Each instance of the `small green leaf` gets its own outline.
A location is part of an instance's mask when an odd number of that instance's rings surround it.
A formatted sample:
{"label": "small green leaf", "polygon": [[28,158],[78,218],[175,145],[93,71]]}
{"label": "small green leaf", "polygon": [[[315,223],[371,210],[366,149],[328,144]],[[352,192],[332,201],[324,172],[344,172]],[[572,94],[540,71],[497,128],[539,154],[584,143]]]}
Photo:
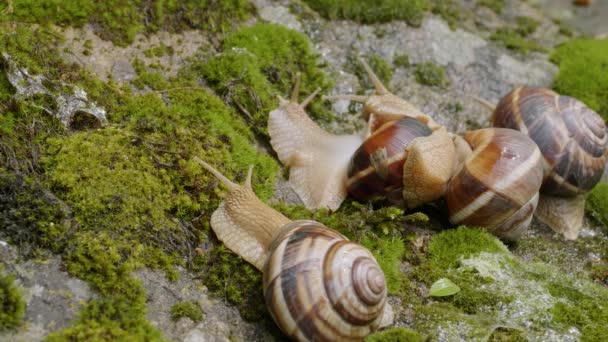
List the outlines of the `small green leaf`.
{"label": "small green leaf", "polygon": [[432,285],[430,289],[430,296],[440,297],[453,295],[459,292],[461,289],[455,284],[450,280],[446,278],[441,278]]}

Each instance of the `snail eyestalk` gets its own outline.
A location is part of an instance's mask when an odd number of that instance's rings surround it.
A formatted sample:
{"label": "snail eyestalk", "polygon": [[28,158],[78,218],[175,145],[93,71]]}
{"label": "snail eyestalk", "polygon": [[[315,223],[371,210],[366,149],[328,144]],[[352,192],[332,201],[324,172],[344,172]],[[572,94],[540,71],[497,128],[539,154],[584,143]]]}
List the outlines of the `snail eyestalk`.
{"label": "snail eyestalk", "polygon": [[211,217],[211,226],[218,238],[230,249],[261,270],[267,260],[269,247],[274,237],[286,223],[292,222],[289,219],[260,201],[252,190],[251,184],[253,165],[249,167],[248,174],[243,186],[237,184],[231,181],[220,172],[196,156],[192,158],[219,179],[229,188],[230,192],[224,201],[218,207]]}

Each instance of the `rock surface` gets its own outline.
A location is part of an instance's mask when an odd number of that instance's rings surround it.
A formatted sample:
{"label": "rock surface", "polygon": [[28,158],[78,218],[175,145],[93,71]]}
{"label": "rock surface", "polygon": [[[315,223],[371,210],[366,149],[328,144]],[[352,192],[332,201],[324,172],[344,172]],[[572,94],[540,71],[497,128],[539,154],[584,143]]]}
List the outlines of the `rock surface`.
{"label": "rock surface", "polygon": [[[362,88],[348,61],[359,55],[377,55],[392,65],[396,56],[408,55],[411,64],[432,62],[445,68],[449,82],[446,88],[430,87],[416,83],[413,68],[395,67],[392,81],[387,86],[397,95],[406,99],[452,131],[459,132],[486,126],[490,113],[472,97],[479,97],[494,103],[516,84],[549,86],[557,69],[547,59],[547,54],[535,53],[524,56],[515,54],[488,40],[487,35],[459,28],[452,31],[440,17],[429,14],[418,29],[401,22],[372,25],[363,25],[348,21],[326,21],[315,16],[303,20],[291,12],[287,1],[254,1],[261,20],[279,24],[307,34],[335,83],[329,94],[370,93],[372,89]],[[168,339],[176,341],[267,341],[275,339],[262,325],[245,322],[234,307],[209,296],[204,286],[187,271],[180,269],[180,280],[170,283],[161,272],[144,269],[135,273],[146,289],[149,319]],[[202,49],[213,51],[211,39],[199,31],[189,31],[179,34],[162,33],[137,37],[131,46],[118,47],[97,37],[89,26],[82,29],[65,29],[66,58],[89,68],[101,79],[124,83],[136,78],[134,59],[163,65],[162,73],[172,76],[186,60]],[[0,242],[0,257],[7,266],[4,272],[15,274],[18,284],[24,289],[27,308],[24,328],[15,333],[0,335],[0,340],[16,340],[39,341],[48,333],[69,326],[84,301],[95,296],[86,283],[71,277],[61,269],[61,260],[56,256],[43,261],[20,261],[14,248]],[[550,263],[553,256],[571,259],[569,272],[580,272],[586,264],[598,258],[597,252],[586,246],[586,241],[601,234],[595,225],[587,220],[578,243],[567,243],[559,250],[534,251],[521,244],[513,252],[528,261],[542,260]],[[180,301],[193,301],[199,304],[205,316],[198,324],[187,318],[171,321],[171,306]],[[543,239],[554,242],[561,239],[540,223],[535,222],[524,240]],[[352,112],[348,101],[336,101],[332,104],[334,112],[353,123],[351,130],[360,125],[358,116]],[[284,180],[279,180],[273,200],[299,204],[299,199]],[[524,8],[507,8],[507,14],[526,10],[547,22],[549,32],[557,29],[536,9],[524,4]],[[503,19],[492,13],[484,17],[482,25],[489,28],[504,25]],[[154,56],[144,52],[161,45],[174,51],[169,54]],[[407,324],[408,308],[402,309],[400,324]],[[550,15],[567,18],[568,14],[560,13]],[[398,299],[391,298],[392,303],[399,303]],[[548,2],[536,0],[544,6]],[[573,332],[573,341],[579,332]]]}

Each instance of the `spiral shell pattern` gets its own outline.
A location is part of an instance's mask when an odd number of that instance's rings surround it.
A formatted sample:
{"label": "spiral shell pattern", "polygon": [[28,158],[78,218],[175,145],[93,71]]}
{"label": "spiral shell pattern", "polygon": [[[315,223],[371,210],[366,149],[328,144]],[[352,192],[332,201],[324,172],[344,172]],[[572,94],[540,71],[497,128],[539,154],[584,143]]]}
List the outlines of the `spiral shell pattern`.
{"label": "spiral shell pattern", "polygon": [[265,267],[263,283],[266,302],[276,323],[287,336],[298,341],[359,341],[379,327],[385,305],[387,291],[384,275],[373,256],[365,247],[349,241],[342,235],[314,221],[295,221],[284,226],[270,248],[272,253]]}
{"label": "spiral shell pattern", "polygon": [[469,132],[463,137],[474,151],[465,161],[462,167],[451,180],[445,196],[450,220],[453,224],[464,224],[483,227],[502,238],[510,240],[517,240],[527,228],[530,222],[538,201],[538,194],[542,181],[543,172],[540,151],[534,142],[527,136],[515,130],[500,128],[490,128]]}
{"label": "spiral shell pattern", "polygon": [[404,118],[399,120],[387,122],[373,132],[371,136],[367,138],[354,154],[349,164],[347,174],[348,178],[346,183],[348,194],[359,200],[366,200],[378,195],[382,195],[394,192],[400,193],[403,186],[403,165],[407,157],[407,147],[415,138],[432,135],[432,131],[427,125],[413,118]]}
{"label": "spiral shell pattern", "polygon": [[550,195],[571,196],[587,192],[601,179],[608,156],[608,136],[605,124],[599,115],[574,98],[561,95],[549,89],[530,87],[518,87],[505,96],[495,109],[493,123],[494,127],[503,127],[516,129],[530,136],[539,147],[544,159],[544,181],[540,192]]}

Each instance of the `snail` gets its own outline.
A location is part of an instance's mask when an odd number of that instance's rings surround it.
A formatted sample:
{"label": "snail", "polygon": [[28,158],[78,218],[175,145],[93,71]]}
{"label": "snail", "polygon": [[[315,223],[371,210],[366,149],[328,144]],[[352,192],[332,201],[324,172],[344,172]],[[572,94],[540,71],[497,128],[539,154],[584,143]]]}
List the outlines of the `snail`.
{"label": "snail", "polygon": [[608,137],[605,124],[601,117],[577,99],[559,94],[549,89],[536,87],[517,87],[503,97],[496,107],[487,104],[493,110],[492,123],[494,127],[504,127],[516,129],[528,135],[538,146],[543,157],[543,165],[544,173],[540,199],[536,214],[539,219],[558,232],[562,233],[567,239],[576,239],[581,228],[584,214],[584,194],[593,188],[602,176],[608,156]]}
{"label": "snail", "polygon": [[243,185],[235,184],[214,168],[199,158],[193,158],[221,181],[231,191],[211,217],[211,226],[220,241],[263,273],[263,286],[265,301],[274,320],[283,332],[293,340],[302,341],[359,341],[380,327],[392,324],[392,310],[386,302],[387,289],[383,272],[370,251],[358,244],[351,242],[344,236],[318,222],[308,220],[292,221],[259,200],[251,188],[252,166]]}
{"label": "snail", "polygon": [[[376,89],[376,94],[369,96],[336,95],[324,99],[346,99],[364,102],[363,113],[368,119],[367,130],[362,134],[336,135],[326,132],[310,119],[303,108],[315,96],[316,91],[301,104],[297,103],[299,79],[297,81],[290,101],[280,98],[280,106],[269,114],[268,129],[271,144],[281,162],[290,169],[289,182],[308,209],[326,208],[336,210],[349,192],[357,198],[364,199],[375,195],[400,194],[405,207],[413,208],[441,197],[445,191],[447,183],[456,163],[453,142],[445,128],[404,100],[388,92],[365,61],[361,61]],[[377,186],[358,184],[368,180],[378,182]],[[377,177],[365,177],[372,172]],[[373,192],[359,190],[373,188]],[[394,165],[395,160],[403,161]]]}
{"label": "snail", "polygon": [[540,151],[532,139],[519,131],[503,128],[487,128],[466,133],[463,138],[472,150],[450,181],[445,196],[450,221],[454,224],[464,224],[483,227],[504,240],[517,240],[525,231],[529,225],[538,202],[543,175],[542,159]]}

